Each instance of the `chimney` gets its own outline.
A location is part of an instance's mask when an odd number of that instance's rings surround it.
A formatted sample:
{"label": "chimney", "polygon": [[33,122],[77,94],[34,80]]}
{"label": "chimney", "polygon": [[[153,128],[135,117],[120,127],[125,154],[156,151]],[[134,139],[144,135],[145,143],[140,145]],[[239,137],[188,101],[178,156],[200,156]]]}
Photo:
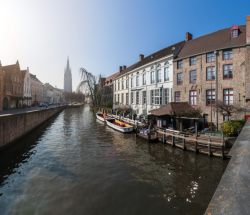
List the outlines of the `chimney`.
{"label": "chimney", "polygon": [[124,64],[123,69],[123,70],[127,70],[125,69],[127,68]]}
{"label": "chimney", "polygon": [[246,42],[249,46],[250,44],[250,16],[247,16],[246,19]]}
{"label": "chimney", "polygon": [[123,68],[121,65],[119,68],[119,72],[122,72]]}
{"label": "chimney", "polygon": [[142,54],[140,54],[139,57],[139,61],[142,61],[144,59],[144,55]]}
{"label": "chimney", "polygon": [[192,40],[193,39],[193,35],[189,32],[186,32],[186,41]]}

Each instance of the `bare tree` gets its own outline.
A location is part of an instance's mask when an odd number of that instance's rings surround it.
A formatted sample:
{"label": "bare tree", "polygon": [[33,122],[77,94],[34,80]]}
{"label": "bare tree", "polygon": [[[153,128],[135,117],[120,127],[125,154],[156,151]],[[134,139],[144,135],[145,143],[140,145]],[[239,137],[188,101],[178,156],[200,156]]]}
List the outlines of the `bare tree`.
{"label": "bare tree", "polygon": [[102,84],[103,79],[101,76],[97,77],[91,73],[89,72],[84,68],[80,68],[81,81],[78,86],[77,90],[80,91],[82,91],[85,95],[89,95],[91,99],[91,101],[94,107],[98,107],[101,106],[102,94],[102,88],[103,82]]}
{"label": "bare tree", "polygon": [[236,106],[237,105],[227,105],[223,103],[225,102],[218,100],[213,106],[214,110],[217,110],[218,108],[218,112],[224,115],[226,115],[230,118],[232,115],[237,113],[245,111],[244,110],[244,108]]}

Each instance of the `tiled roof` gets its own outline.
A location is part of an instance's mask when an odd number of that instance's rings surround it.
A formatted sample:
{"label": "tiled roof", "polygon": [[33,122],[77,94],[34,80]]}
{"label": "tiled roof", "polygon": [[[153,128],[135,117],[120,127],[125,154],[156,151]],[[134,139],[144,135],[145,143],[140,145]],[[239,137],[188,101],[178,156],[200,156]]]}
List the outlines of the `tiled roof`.
{"label": "tiled roof", "polygon": [[151,110],[150,113],[155,116],[159,116],[170,115],[180,116],[185,112],[190,112],[194,110],[194,108],[186,102],[172,102],[168,104],[164,106],[163,106],[158,109]]}
{"label": "tiled roof", "polygon": [[192,40],[187,41],[179,53],[177,57],[177,59],[185,58],[187,57],[196,55],[212,51],[235,47],[238,47],[246,45],[246,28],[246,25],[236,26],[239,27],[239,36],[235,38],[231,38],[231,27],[229,28],[224,29],[208,34],[205,35]]}
{"label": "tiled roof", "polygon": [[185,42],[186,41],[182,41],[167,47],[156,52],[148,56],[144,57],[145,58],[141,60],[130,66],[126,69],[120,72],[119,73],[117,77],[121,76],[135,69],[147,64],[164,57],[168,55],[174,54],[174,58],[179,52],[182,48]]}
{"label": "tiled roof", "polygon": [[112,83],[114,80],[119,74],[119,72],[117,72],[105,78],[105,84],[106,86],[112,84]]}
{"label": "tiled roof", "polygon": [[16,70],[17,68],[18,70],[17,64],[13,64],[13,65],[2,66],[3,70],[3,71],[7,72],[11,72]]}
{"label": "tiled roof", "polygon": [[36,77],[37,76],[30,73],[30,75],[31,79],[32,79],[38,82],[43,83]]}

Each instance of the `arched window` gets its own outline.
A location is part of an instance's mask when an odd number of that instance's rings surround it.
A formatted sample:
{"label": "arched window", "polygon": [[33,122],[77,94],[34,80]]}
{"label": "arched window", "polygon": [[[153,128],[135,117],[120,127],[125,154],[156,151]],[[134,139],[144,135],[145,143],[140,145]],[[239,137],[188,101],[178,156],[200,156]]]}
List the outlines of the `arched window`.
{"label": "arched window", "polygon": [[145,85],[146,85],[146,70],[144,70],[142,74],[142,84]]}
{"label": "arched window", "polygon": [[153,65],[151,68],[150,74],[151,84],[155,83],[155,71]]}
{"label": "arched window", "polygon": [[139,86],[139,72],[137,72],[136,77],[136,86]]}
{"label": "arched window", "polygon": [[156,71],[156,80],[157,82],[161,82],[162,80],[161,67],[161,66],[159,63],[156,68],[157,68]]}
{"label": "arched window", "polygon": [[167,61],[164,65],[164,81],[169,81],[169,62]]}

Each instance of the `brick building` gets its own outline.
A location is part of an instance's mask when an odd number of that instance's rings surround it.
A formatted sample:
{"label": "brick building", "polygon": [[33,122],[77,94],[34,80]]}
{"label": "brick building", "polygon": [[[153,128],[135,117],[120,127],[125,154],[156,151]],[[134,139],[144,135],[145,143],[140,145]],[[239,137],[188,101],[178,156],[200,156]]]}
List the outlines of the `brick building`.
{"label": "brick building", "polygon": [[4,89],[4,74],[1,63],[0,61],[0,111],[4,110],[3,109],[3,103]]}
{"label": "brick building", "polygon": [[[224,29],[193,39],[190,33],[186,33],[186,43],[174,61],[174,101],[189,102],[192,106],[200,108],[208,122],[212,122],[217,126],[229,117],[225,114],[221,114],[217,109],[215,104],[221,103],[221,104],[244,108],[250,106],[250,52],[250,19],[248,16],[246,25],[239,26],[235,25],[229,28]],[[243,113],[239,113],[231,117],[242,118],[244,117]]]}
{"label": "brick building", "polygon": [[16,64],[4,66],[3,65],[2,70],[4,74],[4,83],[3,87],[4,87],[3,91],[2,100],[2,109],[17,108],[18,108],[22,105],[23,91],[23,77],[22,73],[20,69],[19,63],[17,60]]}
{"label": "brick building", "polygon": [[119,72],[118,72],[116,73],[115,73],[105,78],[105,80],[103,88],[102,98],[102,102],[105,107],[112,107],[114,98],[113,97],[114,90],[113,87],[113,82],[115,79],[119,74]]}

